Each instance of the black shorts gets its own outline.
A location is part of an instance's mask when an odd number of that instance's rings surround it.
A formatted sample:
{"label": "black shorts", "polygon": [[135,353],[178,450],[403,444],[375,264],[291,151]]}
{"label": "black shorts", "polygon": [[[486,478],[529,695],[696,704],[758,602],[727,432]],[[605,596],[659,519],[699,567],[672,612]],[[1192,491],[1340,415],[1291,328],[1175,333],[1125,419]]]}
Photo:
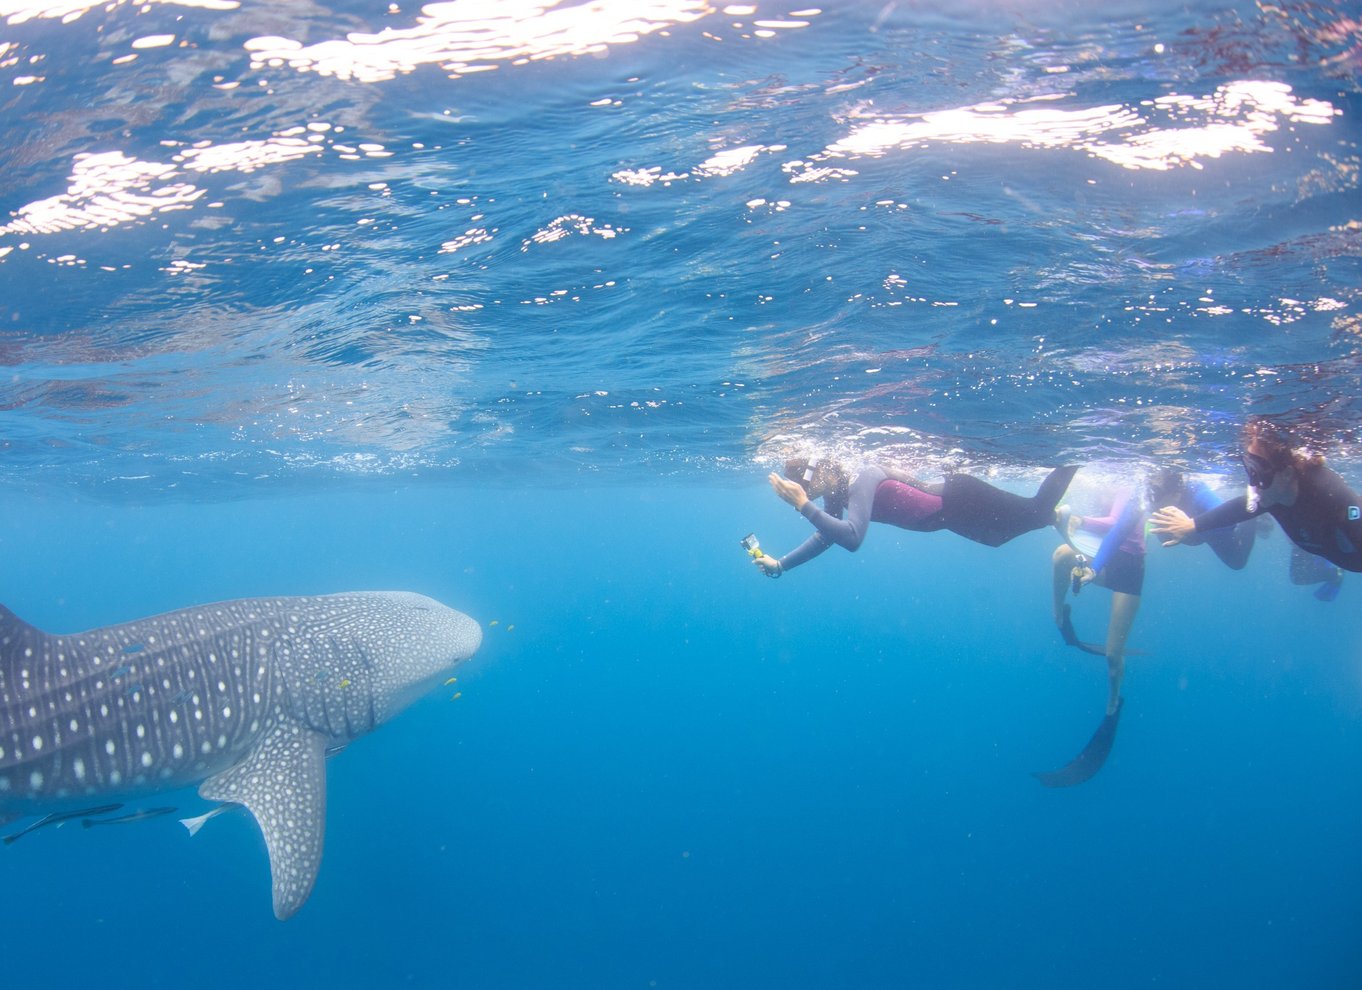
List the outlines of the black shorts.
{"label": "black shorts", "polygon": [[1145,555],[1133,553],[1117,549],[1112,555],[1096,579],[1097,584],[1114,592],[1119,592],[1135,596],[1141,595],[1145,571]]}

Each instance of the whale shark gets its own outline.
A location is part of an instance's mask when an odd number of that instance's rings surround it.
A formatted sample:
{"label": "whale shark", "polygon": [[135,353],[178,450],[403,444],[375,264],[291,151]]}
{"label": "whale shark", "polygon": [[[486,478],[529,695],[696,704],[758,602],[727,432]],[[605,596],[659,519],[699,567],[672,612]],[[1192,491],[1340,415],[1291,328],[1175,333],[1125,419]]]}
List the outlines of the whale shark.
{"label": "whale shark", "polygon": [[130,797],[197,785],[202,798],[246,807],[263,832],[271,869],[274,914],[282,921],[297,912],[313,890],[321,860],[325,823],[325,756],[392,718],[476,652],[482,641],[482,627],[470,617],[423,595],[407,592],[355,592],[322,596],[242,599],[199,606],[73,634],[48,634],[0,605],[0,820],[80,808],[96,797]]}

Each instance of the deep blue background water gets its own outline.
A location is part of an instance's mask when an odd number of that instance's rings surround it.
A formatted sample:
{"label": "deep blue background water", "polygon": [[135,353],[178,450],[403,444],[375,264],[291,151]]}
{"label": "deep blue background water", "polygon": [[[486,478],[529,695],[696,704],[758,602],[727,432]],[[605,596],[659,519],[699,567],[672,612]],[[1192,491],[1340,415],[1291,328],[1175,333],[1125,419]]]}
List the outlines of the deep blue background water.
{"label": "deep blue background water", "polygon": [[[1048,620],[1048,536],[1036,533],[995,551],[940,534],[876,533],[858,555],[834,554],[775,583],[754,577],[732,534],[757,523],[772,545],[801,537],[802,523],[761,489],[625,489],[503,493],[427,487],[261,503],[143,507],[20,501],[0,532],[27,617],[51,629],[71,629],[242,592],[296,593],[394,585],[430,593],[490,622],[483,651],[460,671],[458,701],[439,693],[331,761],[328,848],[317,890],[300,915],[283,925],[270,917],[264,842],[244,815],[215,819],[191,840],[172,818],[101,831],[46,830],[5,850],[5,925],[15,986],[52,981],[52,955],[78,929],[83,953],[62,963],[61,979],[230,986],[253,979],[495,986],[582,986],[1151,985],[1353,986],[1358,971],[1362,700],[1355,587],[1327,606],[1285,582],[1286,546],[1279,534],[1261,544],[1249,571],[1226,572],[1205,549],[1153,552],[1120,734],[1107,768],[1082,788],[1044,790],[1028,774],[1067,761],[1100,718],[1107,687],[1100,661],[1063,647]],[[1082,633],[1100,629],[1107,602],[1100,592],[1080,596],[1075,621]],[[180,793],[186,813],[207,806]]]}
{"label": "deep blue background water", "polygon": [[[0,598],[29,622],[66,632],[220,598],[401,587],[435,596],[485,623],[484,649],[459,672],[460,699],[439,692],[330,763],[327,852],[314,896],[290,923],[272,920],[264,842],[245,815],[215,818],[193,839],[170,817],[121,828],[43,830],[0,852],[6,985],[240,986],[244,983],[501,987],[1243,986],[1353,988],[1361,983],[1362,625],[1355,575],[1329,605],[1287,582],[1287,541],[1277,532],[1234,574],[1202,549],[1152,550],[1121,729],[1107,767],[1083,787],[1051,792],[1029,776],[1069,760],[1100,719],[1107,686],[1099,660],[1064,648],[1049,618],[1049,533],[996,549],[892,529],[775,582],[759,579],[736,543],[749,530],[782,551],[808,531],[760,480],[789,451],[814,449],[932,471],[958,464],[1024,489],[1047,463],[1086,462],[1076,493],[1165,464],[1219,473],[1222,492],[1240,485],[1234,447],[1246,416],[1267,413],[1294,427],[1359,486],[1358,12],[1345,4],[834,4],[790,27],[792,7],[726,14],[695,2],[649,8],[667,29],[519,64],[493,24],[478,73],[427,62],[382,79],[323,75],[269,36],[311,44],[420,23],[421,13],[384,3],[52,6],[0,0]],[[1110,597],[1094,588],[1074,604],[1079,632],[1098,639]],[[496,6],[523,36],[567,9]],[[625,7],[603,2],[574,21],[591,42],[609,37],[600,20]],[[171,798],[188,815],[207,806],[187,791]]]}

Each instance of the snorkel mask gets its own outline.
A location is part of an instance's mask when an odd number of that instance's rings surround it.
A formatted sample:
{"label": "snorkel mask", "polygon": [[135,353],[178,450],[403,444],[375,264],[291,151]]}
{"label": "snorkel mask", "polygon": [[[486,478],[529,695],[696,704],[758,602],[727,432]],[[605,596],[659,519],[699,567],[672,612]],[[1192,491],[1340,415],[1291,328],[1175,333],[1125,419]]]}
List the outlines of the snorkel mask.
{"label": "snorkel mask", "polygon": [[1259,491],[1263,490],[1271,486],[1276,477],[1277,469],[1265,458],[1260,455],[1250,452],[1246,452],[1241,455],[1241,461],[1250,487]]}

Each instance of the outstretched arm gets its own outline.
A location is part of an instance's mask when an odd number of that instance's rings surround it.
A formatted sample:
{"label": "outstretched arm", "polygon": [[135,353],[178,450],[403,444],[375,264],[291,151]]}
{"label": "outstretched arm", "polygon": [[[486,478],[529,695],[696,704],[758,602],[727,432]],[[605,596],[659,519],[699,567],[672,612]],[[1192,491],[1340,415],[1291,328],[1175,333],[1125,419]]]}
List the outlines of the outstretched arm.
{"label": "outstretched arm", "polygon": [[817,529],[817,534],[829,543],[834,543],[853,552],[859,548],[865,537],[871,518],[876,490],[886,476],[882,469],[871,467],[861,472],[850,485],[846,496],[845,519],[840,506],[830,506],[834,511],[825,511],[811,502],[807,502],[798,510]]}
{"label": "outstretched arm", "polygon": [[1152,513],[1150,519],[1152,532],[1162,537],[1161,543],[1165,547],[1171,547],[1183,542],[1195,534],[1196,528],[1193,519],[1177,506],[1167,506]]}
{"label": "outstretched arm", "polygon": [[1236,524],[1251,518],[1259,513],[1249,512],[1246,496],[1240,496],[1223,502],[1214,508],[1193,518],[1175,506],[1167,506],[1151,514],[1151,531],[1164,537],[1163,542],[1164,547],[1177,545],[1197,534]]}
{"label": "outstretched arm", "polygon": [[769,475],[768,480],[777,495],[800,512],[815,527],[816,532],[797,548],[778,560],[765,556],[757,558],[756,565],[769,575],[776,576],[823,553],[834,543],[852,551],[858,549],[864,538],[870,519],[876,489],[885,476],[879,468],[870,468],[858,475],[848,491],[844,520],[842,506],[833,504],[833,513],[821,509],[810,499],[802,486],[775,473]]}

